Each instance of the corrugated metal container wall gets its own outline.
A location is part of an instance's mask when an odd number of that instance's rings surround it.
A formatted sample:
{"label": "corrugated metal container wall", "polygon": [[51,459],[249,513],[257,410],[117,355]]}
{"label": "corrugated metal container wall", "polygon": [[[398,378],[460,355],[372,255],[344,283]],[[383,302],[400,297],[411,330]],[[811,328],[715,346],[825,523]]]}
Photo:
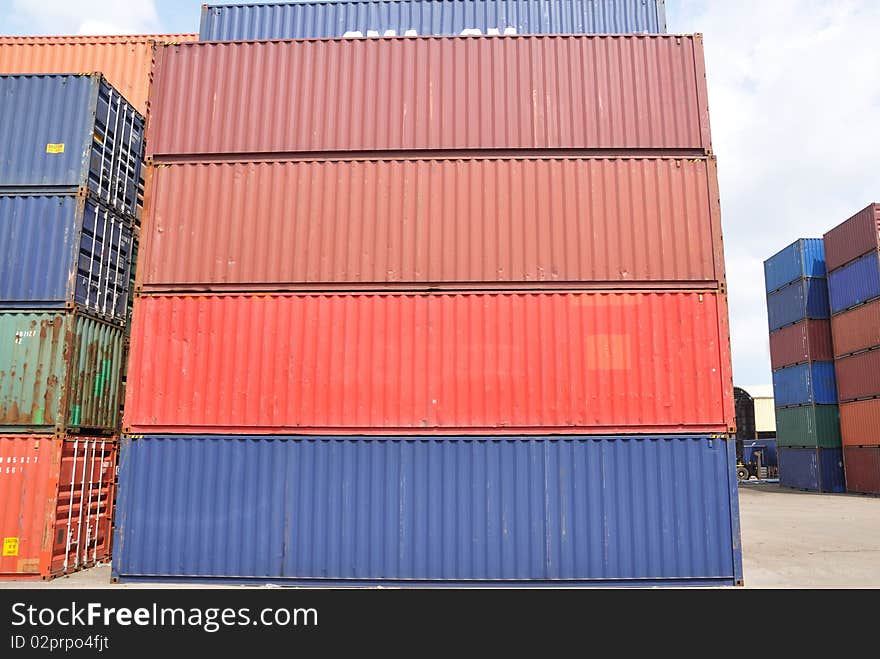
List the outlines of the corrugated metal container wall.
{"label": "corrugated metal container wall", "polygon": [[7,308],[65,308],[75,303],[102,318],[124,323],[130,283],[133,232],[129,223],[83,194],[51,195],[13,195],[0,195],[0,305]]}
{"label": "corrugated metal container wall", "polygon": [[144,118],[98,74],[86,75],[18,75],[0,76],[0,175],[0,185],[7,190],[26,191],[50,187],[66,191],[85,186],[117,212],[135,216],[138,211],[144,143]]}
{"label": "corrugated metal container wall", "polygon": [[880,346],[880,299],[860,306],[832,317],[831,322],[832,335],[835,357],[839,357],[856,352]]}
{"label": "corrugated metal container wall", "polygon": [[726,297],[710,292],[621,293],[151,296],[139,297],[134,316],[125,419],[126,432],[281,433],[287,431],[382,434],[411,431],[472,434],[547,433],[732,432],[733,402],[727,334]]}
{"label": "corrugated metal container wall", "polygon": [[4,541],[0,567],[0,580],[48,578],[78,570],[109,558],[114,494],[117,442],[104,437],[79,437],[60,440],[51,435],[0,435],[0,527],[0,536]]}
{"label": "corrugated metal container wall", "polygon": [[831,333],[831,325],[826,321],[806,320],[799,323],[785,327],[770,334],[770,345],[771,365],[774,370],[804,362],[815,361],[833,361]]}
{"label": "corrugated metal container wall", "polygon": [[483,0],[476,2],[457,0],[397,0],[382,2],[362,0],[344,0],[335,2],[261,3],[234,5],[202,5],[200,39],[234,41],[341,37],[345,36],[418,35],[450,36],[475,33],[524,34],[551,33],[661,33],[666,31],[665,0],[507,0]]}
{"label": "corrugated metal container wall", "polygon": [[840,404],[840,418],[842,442],[844,446],[880,446],[880,399],[871,399]]}
{"label": "corrugated metal container wall", "polygon": [[802,364],[778,370],[772,373],[775,404],[779,407],[818,404],[833,404],[837,402],[837,392],[834,366],[833,362],[814,362],[806,364]]}
{"label": "corrugated metal container wall", "polygon": [[146,113],[147,100],[149,91],[154,42],[175,42],[196,41],[198,34],[165,34],[161,35],[80,36],[21,37],[0,36],[0,74],[45,74],[102,72],[111,84],[142,114]]}
{"label": "corrugated metal container wall", "polygon": [[799,279],[807,277],[816,278],[826,277],[824,247],[822,239],[799,239],[764,262],[765,282],[766,293],[770,293]]}
{"label": "corrugated metal container wall", "polygon": [[[741,582],[740,538],[736,490],[734,442],[700,436],[625,438],[504,438],[499,440],[417,437],[397,438],[231,437],[170,435],[124,439],[114,556],[113,576],[124,581],[180,579],[354,585],[494,582],[498,585],[588,583],[599,585],[729,585]],[[223,483],[223,496],[215,496],[216,483]]]}
{"label": "corrugated metal container wall", "polygon": [[338,152],[400,150],[510,149],[669,149],[699,156],[711,149],[702,42],[698,36],[556,36],[350,39],[317,41],[213,42],[161,47],[155,68],[148,156],[219,154],[230,160],[257,153]]}
{"label": "corrugated metal container wall", "polygon": [[780,408],[776,410],[776,431],[777,439],[779,447],[808,447],[839,448],[841,444],[840,413],[837,405],[806,405],[801,407]]}
{"label": "corrugated metal container wall", "polygon": [[870,494],[880,494],[880,447],[866,447],[862,448],[850,447],[844,449],[844,458],[846,470],[847,491]]}
{"label": "corrugated metal container wall", "polygon": [[830,318],[830,310],[828,296],[827,280],[810,278],[800,280],[768,295],[767,302],[769,325],[771,332],[788,325],[807,319],[821,320]]}
{"label": "corrugated metal container wall", "polygon": [[880,297],[880,254],[873,252],[831,273],[828,280],[828,286],[832,313],[836,314],[873,299]]}
{"label": "corrugated metal container wall", "polygon": [[41,432],[62,431],[66,428],[112,431],[118,428],[123,335],[122,328],[82,315],[62,312],[22,312],[0,311],[0,427],[9,432]]}
{"label": "corrugated metal container wall", "polygon": [[338,285],[450,283],[455,285],[511,283],[519,285],[576,282],[648,282],[698,285],[724,279],[721,228],[717,197],[709,192],[716,175],[714,160],[541,158],[537,159],[426,159],[299,161],[159,165],[151,171],[139,285],[146,290],[263,289],[276,290],[320,283],[322,290]]}
{"label": "corrugated metal container wall", "polygon": [[845,401],[880,396],[880,350],[874,350],[838,359],[835,363],[840,400]]}
{"label": "corrugated metal container wall", "polygon": [[827,253],[827,267],[829,272],[838,268],[866,253],[880,249],[880,203],[873,203],[843,223],[839,225],[824,235],[824,242]]}
{"label": "corrugated metal container wall", "polygon": [[787,487],[823,492],[841,493],[846,491],[846,483],[844,473],[842,449],[802,448],[779,448],[778,452],[780,484]]}

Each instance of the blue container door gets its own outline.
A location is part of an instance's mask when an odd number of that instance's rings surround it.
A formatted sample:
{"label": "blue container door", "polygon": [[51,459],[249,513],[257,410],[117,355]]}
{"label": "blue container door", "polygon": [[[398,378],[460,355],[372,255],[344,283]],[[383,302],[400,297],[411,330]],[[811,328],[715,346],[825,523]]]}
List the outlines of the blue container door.
{"label": "blue container door", "polygon": [[313,2],[202,6],[200,40],[255,40],[341,37],[354,34],[365,36],[392,34],[399,36],[411,34],[421,35],[450,36],[478,32],[482,34],[501,33],[532,34],[629,33],[638,32],[661,33],[666,31],[664,0],[481,0],[477,2],[454,0],[399,0],[392,2],[377,2],[373,0],[347,0],[343,2]]}
{"label": "blue container door", "polygon": [[842,449],[792,448],[780,448],[778,452],[780,482],[783,486],[814,491],[839,493],[846,491],[843,464]]}
{"label": "blue container door", "polygon": [[770,293],[804,277],[815,278],[822,278],[826,276],[824,249],[823,239],[800,239],[785,248],[764,262],[765,280],[765,291]]}
{"label": "blue container door", "polygon": [[828,282],[832,313],[839,313],[855,306],[880,297],[880,254],[873,252],[848,265],[832,272]]}
{"label": "blue container door", "polygon": [[799,406],[817,404],[837,404],[836,380],[833,362],[813,362],[798,365],[778,370],[773,373],[773,381],[775,404],[778,407]]}
{"label": "blue container door", "polygon": [[799,280],[772,293],[767,297],[768,317],[770,331],[775,331],[785,326],[799,322],[805,319],[830,319],[830,309],[828,297],[827,280],[812,278]]}
{"label": "blue container door", "polygon": [[148,436],[125,441],[120,472],[114,574],[124,579],[198,579],[325,584],[336,583],[455,583],[731,584],[741,579],[740,548],[734,442],[699,437],[589,438],[395,438]]}

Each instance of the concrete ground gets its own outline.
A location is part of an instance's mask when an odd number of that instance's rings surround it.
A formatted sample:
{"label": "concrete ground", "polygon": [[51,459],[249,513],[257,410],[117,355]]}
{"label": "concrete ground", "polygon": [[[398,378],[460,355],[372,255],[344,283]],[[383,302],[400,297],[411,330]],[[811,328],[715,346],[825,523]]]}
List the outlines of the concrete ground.
{"label": "concrete ground", "polygon": [[[793,491],[774,484],[760,484],[753,481],[740,487],[740,499],[745,583],[747,588],[880,588],[880,498],[854,495],[830,495]],[[50,588],[159,588],[178,587],[165,584],[110,584],[110,567],[105,565],[49,582],[0,582],[0,588],[19,587]]]}

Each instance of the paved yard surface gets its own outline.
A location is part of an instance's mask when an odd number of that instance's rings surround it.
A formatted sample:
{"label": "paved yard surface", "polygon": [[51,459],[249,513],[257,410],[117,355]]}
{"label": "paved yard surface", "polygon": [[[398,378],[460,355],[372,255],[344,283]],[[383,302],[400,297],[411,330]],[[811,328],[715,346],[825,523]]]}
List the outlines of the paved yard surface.
{"label": "paved yard surface", "polygon": [[[762,485],[753,481],[740,489],[745,583],[750,588],[823,587],[880,588],[880,498],[851,495],[822,495],[788,490],[773,484]],[[110,584],[110,566],[100,566],[93,569],[49,582],[0,583],[0,587],[77,588],[137,588],[145,585]],[[145,587],[168,588],[163,583]]]}

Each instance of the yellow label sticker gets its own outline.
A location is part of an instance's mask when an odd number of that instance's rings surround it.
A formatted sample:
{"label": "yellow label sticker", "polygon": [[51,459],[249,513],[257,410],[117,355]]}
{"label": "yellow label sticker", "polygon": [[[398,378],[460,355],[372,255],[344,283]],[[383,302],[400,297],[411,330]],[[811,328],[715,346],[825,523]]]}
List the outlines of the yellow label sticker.
{"label": "yellow label sticker", "polygon": [[59,154],[64,153],[65,147],[65,143],[48,143],[46,146],[46,154]]}
{"label": "yellow label sticker", "polygon": [[19,550],[19,537],[5,537],[3,541],[2,557],[18,556]]}

